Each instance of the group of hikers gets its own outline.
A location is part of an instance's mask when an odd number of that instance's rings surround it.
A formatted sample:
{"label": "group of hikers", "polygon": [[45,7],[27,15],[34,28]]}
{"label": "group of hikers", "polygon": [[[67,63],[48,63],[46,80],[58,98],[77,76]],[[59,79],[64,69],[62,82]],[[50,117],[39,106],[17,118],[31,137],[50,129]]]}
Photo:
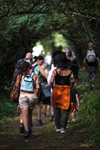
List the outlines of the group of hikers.
{"label": "group of hikers", "polygon": [[[85,65],[87,62],[87,78],[89,82],[92,78],[93,80],[96,78],[97,68],[97,61],[100,69],[100,61],[98,57],[98,56],[93,49],[93,45],[92,43],[88,43],[88,49],[85,54],[83,62],[83,69],[79,69],[78,61],[73,52],[70,51],[70,47],[68,46],[63,53],[62,48],[64,48],[60,45],[57,50],[52,54],[52,58],[47,66],[47,68],[49,71],[47,75],[43,67],[43,65],[46,58],[47,61],[50,57],[45,58],[41,55],[33,57],[35,58],[34,62],[33,59],[32,53],[28,52],[25,57],[25,58],[19,60],[16,65],[15,68],[11,85],[13,86],[20,87],[19,104],[20,110],[21,108],[20,119],[20,132],[23,133],[23,138],[26,138],[31,135],[32,131],[32,112],[36,104],[37,108],[37,125],[43,125],[41,118],[41,115],[46,116],[46,110],[50,110],[51,108],[51,115],[50,120],[52,121],[54,116],[55,126],[55,128],[56,132],[65,133],[66,131],[66,126],[70,124],[70,120],[75,121],[76,104],[79,108],[80,106],[78,92],[75,87],[77,86],[78,78],[78,72],[80,71],[84,71],[85,69]],[[43,114],[41,114],[41,102],[43,105]],[[50,55],[50,53],[47,54]]]}

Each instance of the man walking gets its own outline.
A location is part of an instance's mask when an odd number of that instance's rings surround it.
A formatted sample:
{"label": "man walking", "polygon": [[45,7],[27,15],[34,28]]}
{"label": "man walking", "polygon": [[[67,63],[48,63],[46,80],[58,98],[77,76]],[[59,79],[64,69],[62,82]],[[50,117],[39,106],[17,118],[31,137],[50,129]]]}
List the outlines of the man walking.
{"label": "man walking", "polygon": [[87,64],[87,80],[90,81],[95,79],[96,78],[97,68],[97,63],[98,61],[99,69],[100,71],[100,61],[97,54],[96,53],[93,48],[93,44],[92,43],[88,43],[88,49],[85,54],[83,61],[83,68],[85,71],[85,64]]}

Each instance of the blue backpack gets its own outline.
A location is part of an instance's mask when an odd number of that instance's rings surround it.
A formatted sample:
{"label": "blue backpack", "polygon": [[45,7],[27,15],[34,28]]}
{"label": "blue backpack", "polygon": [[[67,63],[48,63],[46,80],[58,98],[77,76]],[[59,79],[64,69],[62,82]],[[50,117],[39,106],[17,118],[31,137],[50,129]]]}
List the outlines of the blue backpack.
{"label": "blue backpack", "polygon": [[32,92],[34,91],[33,84],[33,77],[34,73],[31,73],[31,75],[27,75],[23,78],[22,85],[21,84],[20,89],[21,91]]}

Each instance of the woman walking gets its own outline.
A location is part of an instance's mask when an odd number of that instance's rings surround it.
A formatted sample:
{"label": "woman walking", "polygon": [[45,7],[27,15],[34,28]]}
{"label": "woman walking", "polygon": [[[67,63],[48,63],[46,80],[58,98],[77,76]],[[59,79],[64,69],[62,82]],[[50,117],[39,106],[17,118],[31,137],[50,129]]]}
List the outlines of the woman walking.
{"label": "woman walking", "polygon": [[39,77],[39,82],[40,88],[38,92],[38,98],[36,103],[37,105],[37,116],[38,114],[37,118],[37,122],[38,126],[43,125],[42,121],[41,120],[41,105],[40,104],[41,102],[44,98],[44,96],[41,85],[40,74],[42,74],[47,80],[47,75],[44,70],[42,66],[44,62],[44,58],[41,56],[37,56],[39,57],[35,57],[35,63],[33,64],[34,66],[32,70],[31,68],[31,72],[32,72],[36,73]]}
{"label": "woman walking", "polygon": [[73,73],[68,68],[70,64],[70,59],[69,61],[66,57],[66,55],[61,55],[58,57],[54,58],[55,63],[58,65],[57,69],[53,71],[53,72],[50,82],[52,87],[54,80],[55,82],[55,87],[54,85],[52,95],[55,108],[55,123],[57,130],[56,128],[56,132],[60,132],[59,131],[62,133],[65,133],[65,129],[67,124],[68,118],[70,111],[70,102],[71,104],[70,97],[71,93],[70,90],[71,84],[75,83],[74,82],[74,80]]}
{"label": "woman walking", "polygon": [[32,120],[32,113],[33,109],[35,106],[37,98],[37,94],[39,89],[39,80],[38,75],[30,72],[30,66],[31,68],[30,62],[28,59],[27,61],[23,61],[23,62],[18,73],[16,84],[15,86],[18,87],[20,86],[20,91],[19,102],[22,115],[23,122],[24,126],[24,131],[23,138],[24,138],[28,137],[31,133],[32,132],[31,128]]}

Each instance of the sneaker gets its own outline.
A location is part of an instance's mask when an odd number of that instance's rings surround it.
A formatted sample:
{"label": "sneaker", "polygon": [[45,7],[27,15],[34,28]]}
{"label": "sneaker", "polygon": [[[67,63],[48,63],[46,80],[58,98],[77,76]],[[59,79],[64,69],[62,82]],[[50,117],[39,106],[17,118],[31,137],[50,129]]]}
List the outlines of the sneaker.
{"label": "sneaker", "polygon": [[56,132],[60,132],[62,130],[60,129],[56,129]]}
{"label": "sneaker", "polygon": [[65,133],[65,130],[63,126],[61,129],[61,133]]}
{"label": "sneaker", "polygon": [[43,113],[42,116],[46,117],[46,113]]}
{"label": "sneaker", "polygon": [[43,125],[43,124],[41,120],[37,120],[37,122],[38,126]]}
{"label": "sneaker", "polygon": [[22,122],[20,125],[20,133],[24,133],[24,126]]}
{"label": "sneaker", "polygon": [[61,129],[61,133],[65,133],[66,132],[65,129]]}

